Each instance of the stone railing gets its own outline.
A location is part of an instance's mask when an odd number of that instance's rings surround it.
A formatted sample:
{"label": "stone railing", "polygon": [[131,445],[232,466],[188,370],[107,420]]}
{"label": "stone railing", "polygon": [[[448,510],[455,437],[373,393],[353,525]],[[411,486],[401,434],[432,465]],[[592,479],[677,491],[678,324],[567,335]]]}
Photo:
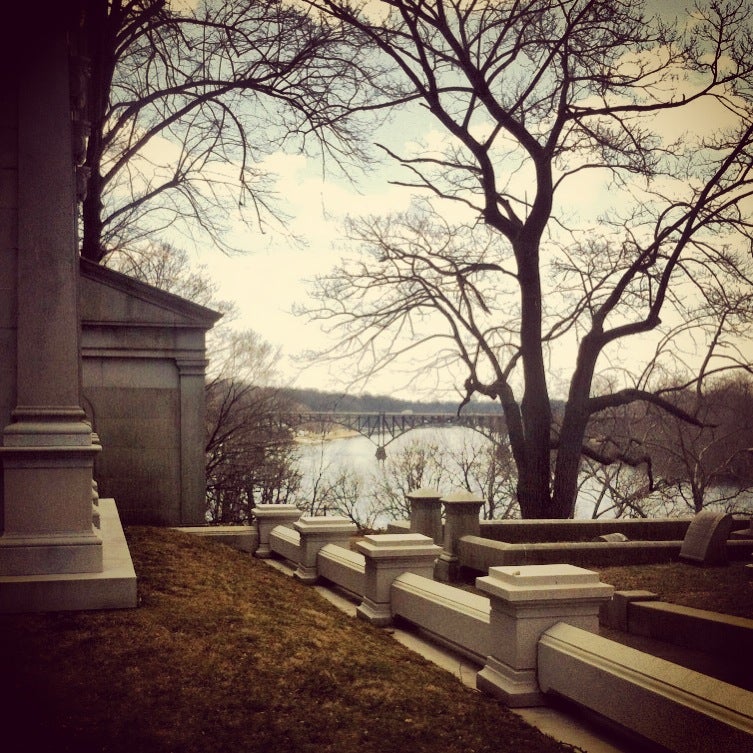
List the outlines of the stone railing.
{"label": "stone railing", "polygon": [[545,631],[537,643],[537,677],[540,690],[566,699],[592,711],[643,738],[668,750],[686,753],[705,753],[710,750],[741,753],[753,750],[753,693],[585,631],[574,626],[560,622]]}
{"label": "stone railing", "polygon": [[[257,557],[281,556],[291,562],[295,577],[305,585],[325,581],[348,593],[357,604],[356,616],[381,627],[397,620],[417,626],[424,635],[468,658],[478,667],[476,686],[514,707],[543,705],[551,695],[566,698],[643,738],[678,752],[705,750],[710,735],[728,751],[747,750],[753,741],[753,694],[598,636],[600,613],[616,628],[640,618],[639,609],[658,608],[654,595],[639,591],[613,595],[612,587],[601,582],[597,573],[572,564],[518,564],[489,567],[487,576],[477,577],[475,593],[442,582],[456,577],[464,563],[464,549],[479,539],[479,499],[464,492],[442,497],[433,489],[410,495],[415,507],[411,525],[422,530],[358,537],[356,526],[343,517],[301,517],[299,511],[287,505],[271,505],[256,509]],[[711,517],[697,521],[703,539],[703,529],[716,522]],[[611,548],[626,542],[607,540],[600,543]],[[579,542],[570,542],[561,553],[567,554]],[[722,629],[740,628],[726,620]],[[435,544],[441,533],[442,547]]]}
{"label": "stone railing", "polygon": [[[510,707],[543,704],[536,677],[536,645],[540,634],[560,620],[596,632],[600,605],[611,597],[612,587],[599,582],[598,574],[569,565],[503,568],[491,568],[488,576],[477,579],[477,594],[434,580],[435,573],[447,574],[455,565],[451,555],[422,533],[407,533],[357,536],[356,526],[343,517],[295,517],[297,513],[286,506],[267,506],[256,514],[259,545],[256,557],[280,556],[290,562],[297,580],[309,585],[324,579],[350,593],[357,602],[356,616],[380,627],[399,619],[413,624],[430,636],[476,662],[480,670],[477,681],[478,687],[503,699]],[[444,535],[459,538],[468,527],[467,509],[474,507],[477,519],[479,501],[461,493],[443,501],[450,506]]]}

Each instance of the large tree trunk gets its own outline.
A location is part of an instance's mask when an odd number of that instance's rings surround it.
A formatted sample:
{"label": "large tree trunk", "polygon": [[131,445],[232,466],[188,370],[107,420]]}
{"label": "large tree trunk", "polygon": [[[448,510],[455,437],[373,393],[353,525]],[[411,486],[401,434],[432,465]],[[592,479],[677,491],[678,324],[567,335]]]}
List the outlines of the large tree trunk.
{"label": "large tree trunk", "polygon": [[538,256],[538,241],[516,243],[515,252],[518,263],[521,298],[521,347],[525,384],[521,407],[524,438],[523,462],[518,466],[518,500],[523,518],[544,518],[553,517],[550,502],[550,437],[552,420],[542,345],[542,303]]}
{"label": "large tree trunk", "polygon": [[600,347],[595,336],[592,332],[582,340],[575,371],[571,383],[560,432],[553,484],[552,511],[557,517],[571,518],[574,514],[583,447],[590,414],[588,406],[594,370]]}

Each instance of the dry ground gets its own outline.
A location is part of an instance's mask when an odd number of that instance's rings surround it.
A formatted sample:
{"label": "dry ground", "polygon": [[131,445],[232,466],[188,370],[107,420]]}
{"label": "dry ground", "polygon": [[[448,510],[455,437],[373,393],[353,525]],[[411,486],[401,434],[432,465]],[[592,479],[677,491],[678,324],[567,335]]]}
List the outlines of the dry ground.
{"label": "dry ground", "polygon": [[20,751],[127,751],[134,753],[201,751],[245,753],[328,752],[348,753],[457,752],[561,753],[567,749],[525,724],[498,703],[461,685],[457,679],[402,647],[384,632],[344,615],[309,588],[232,549],[167,529],[129,528],[127,534],[139,580],[140,608],[111,612],[0,616],[0,671],[6,700],[0,700],[0,749],[5,753]]}
{"label": "dry ground", "polygon": [[753,619],[753,581],[749,579],[745,562],[733,562],[726,566],[702,567],[678,562],[667,564],[604,568],[600,569],[600,580],[614,586],[618,590],[647,590],[658,594],[662,600],[685,606],[714,611],[730,615]]}
{"label": "dry ground", "polygon": [[[312,591],[256,560],[224,546],[170,530],[134,527],[126,530],[139,579],[140,608],[126,611],[0,616],[0,671],[6,700],[0,700],[0,749],[5,753],[20,751],[128,751],[132,753],[208,751],[258,752],[430,753],[561,753],[568,749],[529,727],[494,700],[466,688],[457,679],[400,646],[384,632],[343,614]],[[647,588],[672,601],[753,617],[753,589],[741,565],[706,570],[686,565],[605,569],[601,579],[621,589]]]}

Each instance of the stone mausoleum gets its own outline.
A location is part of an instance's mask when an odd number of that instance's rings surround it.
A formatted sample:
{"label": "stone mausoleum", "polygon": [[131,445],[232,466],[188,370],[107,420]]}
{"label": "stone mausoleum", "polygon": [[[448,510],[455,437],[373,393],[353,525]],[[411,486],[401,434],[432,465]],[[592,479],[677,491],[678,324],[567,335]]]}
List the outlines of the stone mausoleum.
{"label": "stone mausoleum", "polygon": [[[136,606],[136,579],[116,503],[123,496],[125,519],[158,522],[195,522],[203,500],[203,428],[203,334],[218,315],[109,272],[82,266],[78,255],[77,220],[86,129],[82,79],[85,70],[78,44],[86,13],[84,0],[63,0],[53,3],[12,4],[0,27],[0,387],[0,611],[120,608]],[[93,480],[101,473],[99,493]]]}
{"label": "stone mausoleum", "polygon": [[104,449],[95,459],[95,475],[100,496],[115,498],[123,524],[190,526],[204,524],[205,502],[205,333],[221,316],[216,312],[145,284],[107,268],[81,260],[80,299],[83,407]]}

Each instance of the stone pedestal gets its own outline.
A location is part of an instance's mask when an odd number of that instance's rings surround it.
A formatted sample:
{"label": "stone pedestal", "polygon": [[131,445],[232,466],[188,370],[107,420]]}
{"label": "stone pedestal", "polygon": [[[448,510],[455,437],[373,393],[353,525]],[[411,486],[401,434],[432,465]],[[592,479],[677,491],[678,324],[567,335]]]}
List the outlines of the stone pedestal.
{"label": "stone pedestal", "polygon": [[477,495],[465,490],[461,490],[446,496],[441,499],[445,512],[445,521],[443,543],[443,550],[436,563],[434,575],[435,579],[444,582],[452,582],[457,580],[460,567],[460,563],[458,555],[458,544],[461,537],[468,535],[480,536],[480,531],[479,511],[485,500]]}
{"label": "stone pedestal", "polygon": [[477,676],[477,687],[500,698],[510,707],[543,705],[543,699],[537,680],[537,646],[540,636],[555,623],[564,622],[594,633],[598,632],[598,618],[600,605],[611,598],[613,587],[600,582],[598,573],[570,565],[532,565],[519,567],[511,566],[489,568],[489,575],[477,579],[475,586],[489,596],[491,609],[490,618],[490,636],[492,652],[485,666]]}
{"label": "stone pedestal", "polygon": [[294,523],[293,527],[300,533],[300,552],[298,565],[293,577],[305,584],[313,584],[318,580],[317,557],[319,550],[327,544],[336,544],[345,548],[349,547],[350,540],[357,532],[357,525],[347,518],[340,516],[319,517],[313,516],[304,516]]}
{"label": "stone pedestal", "polygon": [[428,537],[420,534],[400,534],[368,535],[356,544],[356,549],[365,556],[365,585],[363,601],[357,609],[357,616],[377,626],[389,625],[392,621],[391,598],[390,592],[392,583],[397,576],[407,571],[431,579],[435,560],[441,549]]}
{"label": "stone pedestal", "polygon": [[[0,409],[2,478],[0,489],[0,612],[120,608],[136,606],[136,579],[115,504],[94,504],[92,478],[94,458],[101,448],[81,407],[80,370],[76,165],[83,161],[85,142],[81,139],[84,109],[79,85],[85,67],[75,53],[84,4],[64,2],[45,5],[44,12],[34,5],[14,4],[14,12],[0,32],[0,88],[3,92],[0,125],[0,339],[4,359],[0,369]],[[34,44],[27,44],[22,30],[34,28]]]}
{"label": "stone pedestal", "polygon": [[92,443],[91,427],[82,420],[77,422],[67,420],[51,421],[48,412],[45,421],[21,420],[5,428],[2,449],[5,509],[3,534],[0,538],[0,576],[18,576],[101,572],[103,565],[102,542],[93,525],[92,490],[92,472],[95,453],[101,448]]}
{"label": "stone pedestal", "polygon": [[433,488],[421,488],[405,494],[411,508],[410,523],[410,532],[415,533],[420,533],[432,539],[435,544],[442,545],[443,539],[442,518],[441,514],[442,508],[441,495],[439,491]]}
{"label": "stone pedestal", "polygon": [[275,504],[273,505],[260,505],[254,508],[254,518],[257,531],[258,543],[254,556],[262,559],[271,557],[271,550],[269,544],[269,535],[272,529],[279,525],[291,525],[301,517],[301,510],[294,505],[288,504]]}

